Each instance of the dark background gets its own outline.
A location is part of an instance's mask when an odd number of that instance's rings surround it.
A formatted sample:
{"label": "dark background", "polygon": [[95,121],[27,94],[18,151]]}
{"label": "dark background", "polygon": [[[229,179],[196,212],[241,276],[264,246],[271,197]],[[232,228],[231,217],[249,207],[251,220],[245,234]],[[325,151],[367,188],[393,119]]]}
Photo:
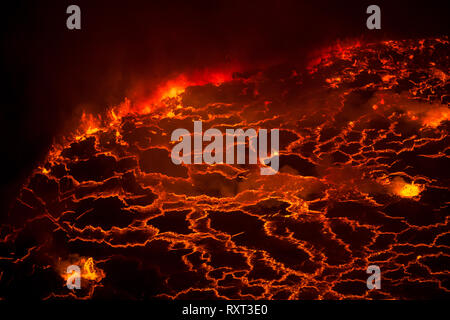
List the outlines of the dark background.
{"label": "dark background", "polygon": [[[133,97],[132,89],[143,82],[150,93],[159,82],[184,72],[206,69],[237,62],[250,67],[270,61],[304,61],[310,52],[339,40],[343,41],[356,38],[364,41],[449,35],[448,1],[313,1],[108,1],[90,0],[42,1],[10,1],[2,4],[1,35],[2,104],[0,113],[2,159],[0,208],[2,215],[23,181],[38,162],[44,158],[55,136],[79,116],[82,109],[98,112],[122,101],[125,96]],[[75,3],[81,7],[81,30],[67,30],[66,25],[66,7]],[[381,30],[367,30],[366,25],[366,7],[374,3],[381,7]]]}

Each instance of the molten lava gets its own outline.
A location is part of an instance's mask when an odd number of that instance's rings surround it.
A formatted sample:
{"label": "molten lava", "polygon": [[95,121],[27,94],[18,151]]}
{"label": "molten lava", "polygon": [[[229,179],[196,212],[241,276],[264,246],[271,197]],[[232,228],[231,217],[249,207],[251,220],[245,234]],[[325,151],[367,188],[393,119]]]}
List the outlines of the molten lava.
{"label": "molten lava", "polygon": [[[440,38],[364,44],[360,42],[345,44],[319,52],[305,70],[286,65],[264,68],[253,73],[209,72],[180,76],[161,85],[154,96],[136,102],[128,99],[102,116],[84,114],[80,128],[63,143],[53,145],[46,160],[37,167],[23,187],[0,230],[0,297],[5,298],[28,291],[28,283],[47,283],[32,290],[41,299],[176,298],[247,299],[400,299],[450,298],[449,157],[449,41]],[[272,176],[261,176],[257,167],[249,165],[205,164],[174,165],[170,158],[170,133],[177,128],[192,129],[193,121],[201,120],[205,128],[280,128],[279,172]],[[66,277],[65,268],[71,264],[80,265],[85,285],[81,290],[70,291],[60,280]],[[378,265],[383,273],[381,290],[366,290],[367,269],[368,265]]]}

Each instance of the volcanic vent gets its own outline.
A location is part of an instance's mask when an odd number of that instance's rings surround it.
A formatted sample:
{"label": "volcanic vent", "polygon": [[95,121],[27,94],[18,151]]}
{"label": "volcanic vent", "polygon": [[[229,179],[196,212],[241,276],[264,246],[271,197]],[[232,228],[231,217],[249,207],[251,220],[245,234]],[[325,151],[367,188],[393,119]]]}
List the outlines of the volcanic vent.
{"label": "volcanic vent", "polygon": [[[325,50],[303,71],[284,65],[246,73],[235,73],[232,79],[189,86],[168,96],[152,111],[142,108],[135,113],[130,100],[101,118],[86,115],[79,131],[51,149],[46,161],[33,172],[2,224],[0,231],[0,297],[30,296],[42,299],[89,298],[131,298],[334,299],[353,298],[396,299],[449,298],[450,280],[448,267],[450,261],[449,198],[449,44],[447,39],[426,39],[340,46]],[[192,128],[193,120],[202,120],[204,128],[280,128],[280,172],[272,176],[261,176],[257,165],[174,165],[170,158],[170,133],[177,128]],[[82,273],[82,289],[71,291],[65,286],[67,265],[80,265]],[[366,268],[373,263],[381,268],[382,288],[368,291]]]}

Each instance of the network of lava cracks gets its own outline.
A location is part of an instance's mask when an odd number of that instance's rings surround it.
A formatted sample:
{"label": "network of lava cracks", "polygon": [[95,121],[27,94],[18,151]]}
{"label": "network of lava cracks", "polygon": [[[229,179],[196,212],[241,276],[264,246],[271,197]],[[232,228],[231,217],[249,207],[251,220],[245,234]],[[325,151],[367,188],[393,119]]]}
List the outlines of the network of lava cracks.
{"label": "network of lava cracks", "polygon": [[[45,162],[34,170],[3,222],[0,231],[0,296],[4,299],[27,296],[43,299],[121,298],[126,299],[164,298],[191,299],[421,299],[450,297],[449,167],[449,44],[446,38],[335,46],[321,52],[304,71],[282,65],[251,72],[240,72],[218,83],[205,83],[172,89],[152,112],[132,112],[132,102],[126,101],[103,117],[85,116],[77,133],[53,145]],[[176,166],[170,160],[171,132],[177,128],[186,128],[193,133],[193,120],[203,120],[203,128],[280,128],[280,170],[276,175],[261,176],[258,165],[197,164]],[[81,266],[82,286],[81,290],[68,290],[66,268],[72,264]],[[378,265],[381,270],[381,289],[367,290],[368,265]]]}

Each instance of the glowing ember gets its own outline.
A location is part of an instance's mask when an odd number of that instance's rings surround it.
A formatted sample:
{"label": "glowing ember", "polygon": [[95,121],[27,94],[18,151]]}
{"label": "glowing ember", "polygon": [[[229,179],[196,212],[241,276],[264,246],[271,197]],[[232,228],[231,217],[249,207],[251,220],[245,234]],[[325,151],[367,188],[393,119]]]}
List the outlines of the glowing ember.
{"label": "glowing ember", "polygon": [[408,183],[405,183],[394,186],[394,192],[398,195],[402,197],[415,197],[420,194],[421,190],[421,187],[413,183],[409,184]]}
{"label": "glowing ember", "polygon": [[104,276],[102,270],[98,270],[95,268],[93,258],[88,258],[84,264],[83,266],[83,270],[82,277],[88,280],[101,281],[101,280]]}
{"label": "glowing ember", "polygon": [[405,184],[399,191],[399,195],[403,196],[404,197],[413,197],[417,196],[420,192],[420,187],[416,185],[412,184]]}
{"label": "glowing ember", "polygon": [[76,266],[79,266],[81,270],[81,275],[80,273],[81,278],[87,280],[96,282],[100,282],[105,276],[104,271],[96,267],[92,257],[86,258],[82,258],[77,261],[71,263],[65,262],[61,267],[61,276],[66,282],[69,277],[74,275],[66,272],[67,267],[70,263]]}

